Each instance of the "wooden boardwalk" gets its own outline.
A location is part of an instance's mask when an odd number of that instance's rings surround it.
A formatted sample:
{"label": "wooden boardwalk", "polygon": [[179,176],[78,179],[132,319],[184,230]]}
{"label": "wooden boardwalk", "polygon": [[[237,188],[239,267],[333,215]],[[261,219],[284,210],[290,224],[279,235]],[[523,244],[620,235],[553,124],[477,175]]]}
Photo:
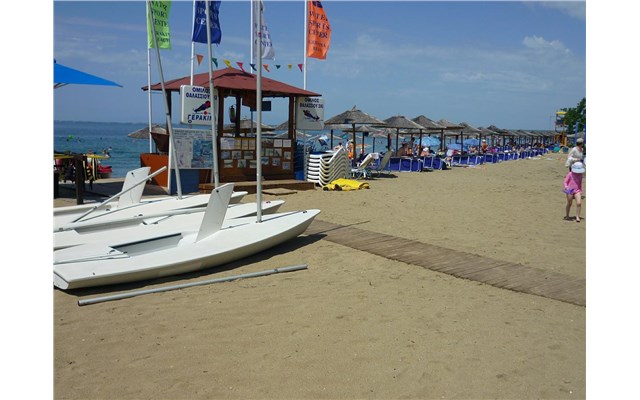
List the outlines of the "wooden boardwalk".
{"label": "wooden boardwalk", "polygon": [[325,240],[390,259],[418,266],[457,277],[484,283],[496,287],[539,296],[586,307],[586,280],[551,271],[525,266],[521,264],[502,261],[474,254],[454,250],[417,241],[364,230],[354,227],[335,224],[315,219],[305,233],[309,235],[322,235]]}

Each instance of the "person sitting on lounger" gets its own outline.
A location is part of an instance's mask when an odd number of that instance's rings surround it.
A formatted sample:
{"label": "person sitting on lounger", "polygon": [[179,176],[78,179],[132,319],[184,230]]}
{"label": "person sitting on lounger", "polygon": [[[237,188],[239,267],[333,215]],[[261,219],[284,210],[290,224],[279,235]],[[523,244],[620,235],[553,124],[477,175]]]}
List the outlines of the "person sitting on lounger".
{"label": "person sitting on lounger", "polygon": [[399,157],[402,157],[407,155],[407,144],[405,141],[403,144],[402,142],[402,146],[399,150],[398,148],[397,156]]}
{"label": "person sitting on lounger", "polygon": [[486,153],[488,150],[488,145],[485,139],[482,140],[481,151],[482,153]]}
{"label": "person sitting on lounger", "polygon": [[430,151],[428,146],[424,146],[421,151],[420,154],[421,157],[429,156],[430,155]]}

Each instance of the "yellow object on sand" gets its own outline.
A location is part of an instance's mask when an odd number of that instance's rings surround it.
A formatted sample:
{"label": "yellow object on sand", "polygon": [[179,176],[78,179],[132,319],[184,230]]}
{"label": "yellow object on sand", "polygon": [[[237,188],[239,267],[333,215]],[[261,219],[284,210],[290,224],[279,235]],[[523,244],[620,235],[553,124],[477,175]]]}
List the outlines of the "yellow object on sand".
{"label": "yellow object on sand", "polygon": [[365,189],[369,189],[370,187],[368,183],[355,180],[341,178],[336,180],[335,180],[328,184],[323,187],[323,190],[328,191],[328,190],[345,191]]}

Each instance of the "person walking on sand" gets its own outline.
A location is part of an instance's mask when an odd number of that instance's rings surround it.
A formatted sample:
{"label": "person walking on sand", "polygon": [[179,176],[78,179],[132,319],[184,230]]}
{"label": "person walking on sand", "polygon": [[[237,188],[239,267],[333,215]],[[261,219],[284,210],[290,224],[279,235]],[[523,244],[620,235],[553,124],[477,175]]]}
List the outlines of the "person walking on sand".
{"label": "person walking on sand", "polygon": [[580,161],[576,161],[571,165],[571,169],[567,174],[564,180],[564,189],[563,191],[566,195],[567,199],[565,220],[571,220],[569,214],[574,198],[576,201],[576,217],[575,219],[577,223],[581,222],[580,214],[581,212],[581,203],[582,185],[583,175],[585,172],[585,165]]}
{"label": "person walking on sand", "polygon": [[571,170],[571,165],[578,161],[582,162],[584,157],[584,151],[583,147],[584,145],[584,141],[581,137],[576,140],[576,145],[569,151],[565,165],[567,167]]}

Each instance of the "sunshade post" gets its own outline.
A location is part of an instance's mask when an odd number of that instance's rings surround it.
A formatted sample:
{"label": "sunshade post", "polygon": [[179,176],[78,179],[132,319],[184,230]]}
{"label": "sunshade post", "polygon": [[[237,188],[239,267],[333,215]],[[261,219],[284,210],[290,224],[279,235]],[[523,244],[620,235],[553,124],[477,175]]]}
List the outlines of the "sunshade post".
{"label": "sunshade post", "polygon": [[76,205],[83,205],[84,184],[85,178],[84,163],[83,165],[84,157],[82,154],[75,154],[74,157],[75,177],[76,195]]}

